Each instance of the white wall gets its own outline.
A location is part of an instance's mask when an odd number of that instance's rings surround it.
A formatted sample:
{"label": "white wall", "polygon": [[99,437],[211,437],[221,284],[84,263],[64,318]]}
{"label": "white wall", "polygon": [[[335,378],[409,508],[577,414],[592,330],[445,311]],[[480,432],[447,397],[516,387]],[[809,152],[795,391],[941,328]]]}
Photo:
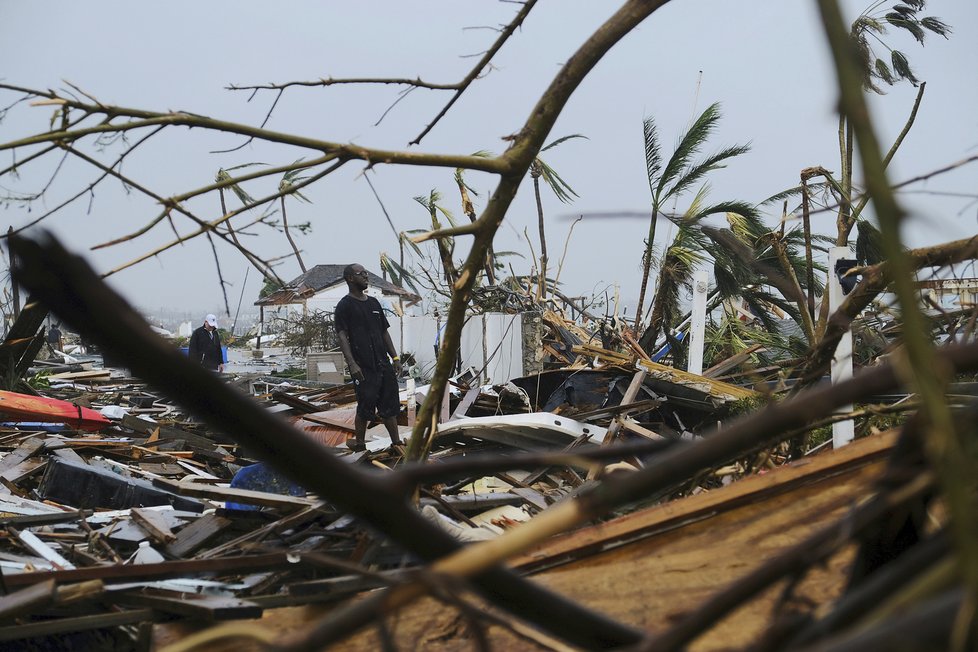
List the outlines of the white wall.
{"label": "white wall", "polygon": [[[491,314],[470,316],[464,325],[460,345],[462,370],[472,366],[478,371],[485,367],[484,375],[493,383],[500,383],[523,375],[521,315],[490,313]],[[399,347],[402,351],[410,351],[426,371],[433,369],[435,362],[435,344],[440,341],[439,330],[444,331],[444,320],[436,320],[433,315],[404,316],[404,345]],[[390,319],[392,338],[397,346],[399,337],[400,319]]]}

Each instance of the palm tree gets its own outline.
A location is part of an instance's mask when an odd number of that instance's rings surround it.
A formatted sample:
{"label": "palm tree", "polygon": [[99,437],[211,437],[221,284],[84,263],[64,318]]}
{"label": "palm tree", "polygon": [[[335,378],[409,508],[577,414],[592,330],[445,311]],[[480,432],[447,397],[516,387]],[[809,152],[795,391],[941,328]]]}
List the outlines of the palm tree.
{"label": "palm tree", "polygon": [[657,130],[654,120],[650,117],[643,122],[646,164],[652,199],[648,237],[644,248],[642,278],[635,320],[635,329],[640,327],[648,282],[654,258],[654,245],[657,222],[667,202],[678,197],[687,191],[710,171],[724,167],[724,161],[749,151],[749,145],[739,145],[723,149],[702,160],[693,161],[720,120],[720,103],[715,103],[704,111],[682,136],[673,154],[663,167]]}
{"label": "palm tree", "polygon": [[705,204],[710,186],[704,184],[697,193],[686,212],[681,216],[667,218],[673,222],[677,230],[672,243],[665,249],[659,268],[655,292],[652,299],[649,314],[648,327],[640,339],[643,346],[653,347],[659,333],[664,332],[668,339],[671,335],[671,327],[680,321],[680,299],[684,290],[691,289],[692,276],[697,267],[708,260],[724,260],[726,264],[735,267],[744,267],[742,262],[730,260],[726,255],[723,246],[716,243],[703,232],[702,222],[708,215],[726,214],[736,229],[737,236],[753,244],[766,229],[760,221],[759,213],[751,204],[739,201],[731,201],[710,205]]}
{"label": "palm tree", "polygon": [[[533,183],[538,215],[538,225],[541,250],[538,288],[538,299],[545,299],[547,291],[547,269],[548,259],[543,207],[540,186],[541,176],[560,201],[567,204],[573,201],[572,197],[578,197],[577,193],[543,160],[537,156],[530,166],[530,173]],[[570,139],[587,137],[579,134],[575,134],[560,138],[541,148],[540,154]]]}
{"label": "palm tree", "polygon": [[[437,215],[441,214],[449,223],[453,227],[457,226],[451,213],[440,204],[441,194],[436,190],[432,189],[427,197],[423,196],[414,197],[414,200],[427,209],[431,220],[431,230],[436,231],[443,228]],[[459,274],[452,258],[454,250],[454,238],[437,238],[436,243],[443,270],[444,278],[449,291],[453,288]]]}

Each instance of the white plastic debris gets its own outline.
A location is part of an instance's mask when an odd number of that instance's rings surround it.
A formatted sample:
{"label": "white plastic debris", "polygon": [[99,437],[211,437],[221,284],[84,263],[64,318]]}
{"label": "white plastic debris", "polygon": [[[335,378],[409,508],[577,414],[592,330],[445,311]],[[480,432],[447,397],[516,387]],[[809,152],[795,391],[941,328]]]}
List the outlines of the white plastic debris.
{"label": "white plastic debris", "polygon": [[107,405],[100,409],[100,413],[107,418],[112,419],[121,419],[129,413],[127,409],[117,405]]}

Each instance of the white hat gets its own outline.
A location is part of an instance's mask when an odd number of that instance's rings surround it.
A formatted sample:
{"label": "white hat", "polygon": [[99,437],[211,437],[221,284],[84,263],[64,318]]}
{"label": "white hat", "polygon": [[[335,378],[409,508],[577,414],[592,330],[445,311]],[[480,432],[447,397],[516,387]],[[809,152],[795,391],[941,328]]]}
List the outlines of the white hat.
{"label": "white hat", "polygon": [[218,325],[216,316],[213,314],[207,314],[204,320],[206,324],[207,324],[215,328],[217,328]]}

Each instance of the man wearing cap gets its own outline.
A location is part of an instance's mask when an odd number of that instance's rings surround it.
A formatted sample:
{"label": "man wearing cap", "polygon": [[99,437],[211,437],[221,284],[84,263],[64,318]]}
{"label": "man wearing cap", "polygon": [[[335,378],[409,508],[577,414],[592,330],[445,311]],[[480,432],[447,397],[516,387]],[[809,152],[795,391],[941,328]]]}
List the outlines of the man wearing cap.
{"label": "man wearing cap", "polygon": [[401,445],[396,418],[400,410],[397,377],[401,371],[400,361],[388,331],[389,323],[378,300],[364,293],[369,284],[367,271],[360,264],[351,264],[344,269],[343,276],[350,292],[340,300],[335,310],[334,321],[341,349],[354,382],[357,401],[355,421],[355,440],[348,442],[347,447],[355,451],[363,451],[365,447],[365,434],[368,422],[378,417],[387,429],[393,445]]}
{"label": "man wearing cap", "polygon": [[188,354],[191,360],[201,364],[206,368],[221,373],[224,369],[224,362],[220,335],[217,329],[217,317],[213,314],[208,314],[204,319],[203,325],[194,330],[189,341]]}

